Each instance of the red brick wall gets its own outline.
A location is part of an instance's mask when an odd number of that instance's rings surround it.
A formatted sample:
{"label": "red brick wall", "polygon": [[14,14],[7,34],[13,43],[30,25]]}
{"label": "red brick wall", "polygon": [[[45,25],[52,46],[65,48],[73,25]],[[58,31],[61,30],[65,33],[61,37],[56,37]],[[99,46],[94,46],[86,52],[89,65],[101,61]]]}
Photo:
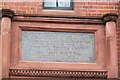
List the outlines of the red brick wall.
{"label": "red brick wall", "polygon": [[[113,1],[111,0],[110,2],[108,1],[105,2],[104,0],[102,2],[99,0],[98,1],[96,0],[95,2],[89,2],[91,1],[92,0],[88,0],[86,1],[86,0],[85,1],[83,0],[83,2],[74,2],[74,9],[73,11],[57,10],[43,10],[42,7],[42,2],[0,2],[0,9],[3,8],[11,9],[15,11],[16,14],[41,14],[56,15],[66,15],[81,16],[102,16],[103,14],[110,13],[114,13],[118,14],[119,4],[120,3],[114,0]],[[118,27],[117,25],[117,38],[118,44],[117,42],[118,47],[118,51],[119,69],[120,71],[120,27],[117,23]],[[117,22],[120,23],[120,20]],[[88,3],[87,1],[89,1]]]}
{"label": "red brick wall", "polygon": [[42,10],[42,2],[1,2],[0,5],[0,7],[5,8],[11,9],[15,11],[15,13],[30,14],[47,14],[49,13],[45,13],[49,11],[50,12],[49,14],[56,14],[56,13],[58,14],[65,13],[61,15],[70,15],[85,16],[100,16],[106,13],[118,13],[118,2],[74,2],[74,11],[64,11],[66,10],[59,11],[60,13],[57,12],[52,10]]}

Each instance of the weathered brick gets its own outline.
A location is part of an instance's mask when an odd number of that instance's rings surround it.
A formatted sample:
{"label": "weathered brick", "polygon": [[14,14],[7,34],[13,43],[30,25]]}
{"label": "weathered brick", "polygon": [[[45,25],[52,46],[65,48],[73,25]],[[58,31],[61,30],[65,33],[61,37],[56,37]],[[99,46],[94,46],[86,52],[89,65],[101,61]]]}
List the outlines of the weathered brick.
{"label": "weathered brick", "polygon": [[30,6],[28,7],[35,6],[36,6],[36,3],[32,2],[27,2],[26,1],[25,6]]}
{"label": "weathered brick", "polygon": [[17,2],[16,1],[15,6],[25,6],[25,3],[23,2]]}
{"label": "weathered brick", "polygon": [[86,9],[92,8],[92,5],[84,5],[83,8],[88,8]]}
{"label": "weathered brick", "polygon": [[23,11],[25,11],[29,10],[29,7],[23,7],[25,6],[22,7],[21,5],[20,9]]}

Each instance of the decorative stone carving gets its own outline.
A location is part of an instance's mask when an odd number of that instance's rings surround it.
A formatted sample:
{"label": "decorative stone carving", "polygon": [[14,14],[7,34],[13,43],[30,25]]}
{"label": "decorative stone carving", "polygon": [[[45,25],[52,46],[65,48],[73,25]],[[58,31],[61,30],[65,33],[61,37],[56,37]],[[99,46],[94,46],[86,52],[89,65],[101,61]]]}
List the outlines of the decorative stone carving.
{"label": "decorative stone carving", "polygon": [[107,78],[107,71],[70,71],[56,70],[34,70],[20,69],[10,69],[10,76],[26,76],[30,77],[28,76],[35,77],[57,77],[55,76],[64,77],[70,77],[85,78]]}
{"label": "decorative stone carving", "polygon": [[116,22],[118,17],[118,15],[116,14],[108,13],[110,14],[105,14],[103,17],[103,21],[104,23],[112,21]]}
{"label": "decorative stone carving", "polygon": [[5,17],[13,18],[14,14],[14,11],[13,11],[9,9],[2,9],[0,12],[1,15],[0,18]]}

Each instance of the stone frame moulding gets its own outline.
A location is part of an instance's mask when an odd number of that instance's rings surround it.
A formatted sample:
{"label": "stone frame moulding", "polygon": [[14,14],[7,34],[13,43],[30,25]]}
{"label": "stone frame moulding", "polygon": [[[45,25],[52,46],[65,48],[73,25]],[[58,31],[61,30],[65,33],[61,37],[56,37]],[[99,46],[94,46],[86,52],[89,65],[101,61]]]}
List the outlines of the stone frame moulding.
{"label": "stone frame moulding", "polygon": [[[8,9],[2,9],[0,12],[2,14],[1,17],[1,33],[0,42],[1,40],[0,47],[0,56],[1,56],[0,60],[2,63],[0,70],[1,74],[0,78],[8,78],[27,77],[68,77],[87,78],[118,78],[118,64],[117,55],[116,28],[116,23],[118,16],[118,15],[110,13],[111,14],[106,14],[102,17],[84,17],[60,16],[39,15],[30,15],[24,14],[22,15],[18,14],[14,14],[14,12],[12,10]],[[98,43],[97,48],[98,46],[98,51],[95,51],[99,53],[98,55],[97,53],[97,64],[91,65],[92,64],[87,64],[87,66],[91,66],[90,69],[84,68],[85,65],[81,64],[73,64],[75,65],[69,64],[67,67],[63,66],[58,69],[53,70],[55,69],[53,68],[58,68],[54,65],[49,67],[53,69],[45,68],[47,69],[35,67],[33,68],[27,66],[32,64],[30,63],[24,62],[20,62],[18,58],[19,58],[19,55],[16,55],[16,54],[20,54],[20,51],[18,50],[19,51],[15,50],[20,48],[19,47],[18,45],[15,45],[20,40],[16,40],[16,43],[14,43],[17,36],[18,39],[19,37],[20,31],[25,30],[49,30],[58,31],[59,28],[62,32],[63,31],[77,31],[81,30],[90,32],[94,32],[96,34],[96,38],[99,42],[101,40],[99,39],[105,40],[101,43],[102,44]],[[63,27],[63,29],[60,28],[59,27],[55,28],[54,29],[54,25],[61,25],[66,25],[69,27]],[[74,66],[79,66],[79,68],[75,70],[69,67],[69,65]],[[49,24],[53,25],[53,28],[52,26],[44,27],[39,27],[40,25],[44,26],[45,24]],[[31,62],[37,66],[37,64],[42,64],[40,63],[35,62]],[[101,50],[103,50],[103,52],[102,54],[99,48],[101,47]],[[71,27],[71,25],[76,26],[75,28]],[[103,58],[103,60],[100,60],[100,58]],[[67,64],[63,63],[61,64],[65,65]],[[17,56],[14,56],[14,53],[16,53],[15,55]],[[46,62],[45,65],[47,65]],[[94,67],[95,69],[95,70],[93,69]],[[66,69],[69,68],[68,70]]]}

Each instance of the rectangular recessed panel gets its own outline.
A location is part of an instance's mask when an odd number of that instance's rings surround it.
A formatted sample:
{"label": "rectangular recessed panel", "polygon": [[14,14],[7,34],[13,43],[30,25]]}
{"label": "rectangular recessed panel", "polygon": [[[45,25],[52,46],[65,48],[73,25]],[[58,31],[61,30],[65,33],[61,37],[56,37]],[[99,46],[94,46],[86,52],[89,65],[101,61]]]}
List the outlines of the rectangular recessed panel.
{"label": "rectangular recessed panel", "polygon": [[21,60],[24,61],[40,61],[57,62],[76,62],[91,63],[95,62],[94,45],[94,34],[90,33],[80,33],[64,32],[52,32],[36,31],[22,31],[22,47]]}

